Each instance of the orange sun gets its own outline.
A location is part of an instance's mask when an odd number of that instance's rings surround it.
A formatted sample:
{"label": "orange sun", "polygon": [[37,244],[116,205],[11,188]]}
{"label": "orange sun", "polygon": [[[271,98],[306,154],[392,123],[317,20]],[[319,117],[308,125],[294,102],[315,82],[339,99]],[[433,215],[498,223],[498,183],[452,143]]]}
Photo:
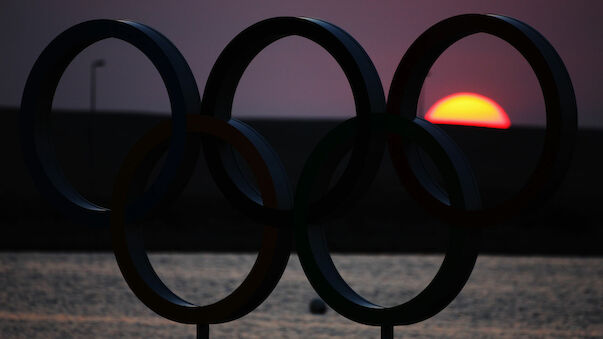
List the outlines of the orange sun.
{"label": "orange sun", "polygon": [[433,123],[442,124],[460,125],[507,129],[511,124],[509,119],[502,107],[492,100],[484,96],[474,93],[463,92],[450,95],[441,99],[434,104],[425,115],[425,119]]}

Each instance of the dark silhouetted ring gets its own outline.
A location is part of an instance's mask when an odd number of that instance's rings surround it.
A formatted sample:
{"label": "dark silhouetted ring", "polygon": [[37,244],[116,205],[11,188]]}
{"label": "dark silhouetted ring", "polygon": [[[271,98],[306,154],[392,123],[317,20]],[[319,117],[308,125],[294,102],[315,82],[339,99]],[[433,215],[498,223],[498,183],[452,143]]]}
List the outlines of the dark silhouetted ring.
{"label": "dark silhouetted ring", "polygon": [[[171,136],[171,123],[167,121],[158,125],[148,132],[132,147],[117,175],[112,198],[111,231],[115,255],[121,271],[130,288],[145,305],[163,317],[182,323],[201,324],[210,324],[227,322],[239,318],[252,311],[266,299],[280,279],[288,261],[291,244],[291,230],[266,226],[257,259],[252,269],[241,285],[225,298],[215,303],[205,306],[198,306],[183,300],[166,287],[152,268],[144,248],[140,227],[129,222],[133,217],[128,216],[125,207],[131,195],[129,190],[139,168],[145,161],[145,157]],[[207,116],[189,115],[187,119],[187,131],[193,133],[199,133],[218,138],[233,146],[248,163],[257,180],[263,202],[267,207],[276,208],[282,203],[290,204],[290,201],[279,201],[278,187],[274,186],[269,169],[254,144],[235,128],[221,120]]]}
{"label": "dark silhouetted ring", "polygon": [[[281,38],[294,35],[303,37],[315,42],[331,54],[341,67],[351,86],[356,108],[356,115],[385,112],[385,98],[378,74],[371,60],[361,46],[351,36],[341,29],[329,23],[317,19],[289,17],[279,17],[262,21],[251,26],[236,36],[221,53],[208,78],[202,101],[202,113],[227,120],[251,139],[264,139],[247,126],[241,129],[241,123],[231,118],[231,109],[236,88],[246,68],[255,56],[271,43]],[[260,199],[250,183],[245,179],[236,163],[232,150],[227,145],[215,142],[204,142],[203,146],[208,165],[215,182],[232,204],[250,216],[273,224],[280,223],[289,223],[291,206],[279,211],[267,209],[259,203]],[[340,152],[352,151],[351,156],[347,167],[337,183],[328,192],[324,192],[310,211],[311,215],[316,216],[331,212],[335,206],[348,200],[370,184],[380,164],[386,142],[370,136],[367,131],[354,140],[350,140],[348,145],[342,144]],[[274,161],[269,163],[276,186],[290,186],[290,182],[276,153],[267,142],[261,141],[274,157]]]}
{"label": "dark silhouetted ring", "polygon": [[[67,66],[78,53],[94,42],[111,37],[126,41],[142,51],[154,64],[166,85],[171,103],[172,120],[158,125],[142,137],[130,151],[117,176],[112,196],[111,231],[115,256],[125,280],[139,299],[159,315],[178,322],[198,324],[198,335],[207,335],[208,324],[227,322],[243,316],[261,304],[276,286],[287,264],[291,246],[291,228],[293,224],[297,249],[304,271],[315,290],[335,311],[356,322],[381,326],[384,336],[393,336],[393,326],[419,322],[438,313],[456,297],[470,276],[478,253],[479,227],[516,214],[543,201],[560,183],[569,163],[577,126],[575,97],[567,70],[551,45],[538,32],[517,20],[502,16],[473,14],[453,17],[436,24],[418,38],[403,57],[392,81],[387,107],[379,77],[368,55],[352,37],[338,27],[317,19],[282,17],[261,21],[238,34],[222,52],[211,71],[201,103],[193,76],[182,55],[165,37],[147,26],[127,21],[95,20],[76,25],[59,35],[41,54],[29,75],[22,100],[20,127],[25,161],[39,190],[63,213],[86,224],[107,224],[110,211],[86,200],[68,183],[57,162],[49,132],[50,113],[55,89]],[[489,33],[510,43],[526,58],[536,74],[544,95],[547,122],[544,146],[537,168],[518,195],[497,207],[482,209],[477,184],[469,164],[456,144],[438,127],[416,116],[416,108],[423,81],[433,63],[450,45],[464,37],[479,32]],[[384,307],[371,303],[356,293],[340,276],[330,256],[320,219],[368,188],[380,166],[386,138],[394,165],[403,184],[416,199],[450,224],[450,242],[442,265],[429,285],[414,298],[398,306]],[[191,142],[201,133],[209,171],[226,198],[246,215],[265,224],[262,246],[252,270],[239,287],[221,301],[205,306],[197,306],[178,297],[157,276],[146,254],[138,221],[155,207],[178,194],[193,171],[199,144]],[[274,41],[293,34],[312,40],[327,50],[340,65],[351,86],[357,115],[331,130],[318,144],[306,162],[297,185],[294,203],[289,179],[277,154],[267,141],[251,127],[230,117],[234,94],[245,69],[257,54]],[[445,193],[441,191],[408,150],[410,145],[419,146],[430,156],[442,175]],[[255,176],[259,192],[240,170],[233,149],[245,159]],[[168,154],[157,178],[145,192],[146,180],[166,147]],[[342,176],[330,187],[335,169],[349,151],[351,156]]]}
{"label": "dark silhouetted ring", "polygon": [[379,134],[394,133],[421,146],[432,158],[441,171],[454,207],[464,210],[480,208],[479,192],[471,170],[467,165],[462,154],[454,144],[443,143],[442,135],[430,124],[420,124],[394,115],[376,114],[347,120],[329,132],[318,144],[306,162],[297,187],[294,212],[294,234],[299,258],[305,273],[312,286],[328,305],[342,315],[351,320],[369,325],[390,326],[416,323],[434,315],[447,306],[461,291],[472,271],[478,252],[479,231],[475,228],[451,226],[449,244],[443,263],[432,281],[419,295],[400,305],[392,307],[384,307],[371,303],[356,293],[340,276],[329,254],[323,226],[308,222],[309,197],[318,177],[324,172],[332,172],[334,167],[323,166],[338,144],[355,137],[361,126],[368,126]]}
{"label": "dark silhouetted ring", "polygon": [[[167,158],[156,179],[145,194],[128,208],[135,214],[143,214],[163,200],[174,184],[173,178],[182,173],[182,161],[185,156],[185,115],[189,113],[198,113],[200,109],[200,100],[197,86],[191,71],[184,58],[173,44],[160,33],[149,27],[136,22],[109,20],[92,20],[73,26],[59,35],[45,48],[30,72],[22,98],[20,120],[21,142],[25,162],[39,191],[62,212],[70,217],[87,225],[107,225],[109,221],[109,209],[98,206],[82,197],[68,181],[63,174],[56,157],[50,131],[50,116],[54,94],[60,78],[71,61],[84,49],[95,42],[108,38],[116,38],[129,43],[145,54],[159,71],[167,89],[171,105],[173,133],[167,153]],[[192,150],[191,158],[196,156]],[[179,180],[185,181],[180,175]]]}
{"label": "dark silhouetted ring", "polygon": [[423,83],[429,70],[438,57],[453,43],[467,36],[477,33],[487,33],[506,41],[519,51],[531,66],[541,86],[546,108],[546,132],[542,151],[537,166],[522,189],[513,197],[499,205],[477,211],[464,211],[450,207],[446,193],[438,192],[429,175],[422,168],[420,159],[407,159],[414,156],[408,147],[397,137],[391,139],[389,145],[390,153],[398,174],[410,193],[425,206],[451,222],[464,224],[469,223],[483,226],[515,215],[519,212],[538,206],[559,186],[568,168],[573,150],[577,126],[577,111],[575,97],[570,77],[560,57],[548,41],[538,32],[529,26],[515,19],[499,15],[466,14],[449,18],[434,25],[421,35],[411,46],[402,59],[393,78],[388,98],[387,109],[388,113],[402,116],[408,119],[415,119],[418,100]]}

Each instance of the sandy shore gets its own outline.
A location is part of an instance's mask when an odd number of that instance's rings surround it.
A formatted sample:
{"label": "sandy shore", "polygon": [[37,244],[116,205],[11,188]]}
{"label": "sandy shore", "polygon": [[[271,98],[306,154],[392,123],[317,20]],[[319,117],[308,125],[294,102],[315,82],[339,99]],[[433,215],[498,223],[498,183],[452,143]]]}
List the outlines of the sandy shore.
{"label": "sandy shore", "polygon": [[[449,307],[434,317],[418,324],[395,328],[396,338],[594,338],[603,336],[603,258],[522,257],[480,256],[473,274],[463,291]],[[0,338],[170,338],[195,337],[195,326],[173,323],[156,315],[142,304],[128,288],[111,253],[77,254],[47,253],[0,253]],[[378,338],[380,329],[353,323],[330,310],[323,316],[308,313],[308,303],[316,295],[307,281],[296,256],[291,257],[288,268],[274,292],[257,310],[236,321],[210,327],[212,338]],[[386,305],[393,305],[407,300],[421,290],[437,270],[442,257],[429,255],[336,255],[335,261],[344,278],[361,294],[372,301]],[[205,304],[222,298],[238,285],[251,267],[255,256],[250,254],[151,254],[153,265],[167,285],[187,300]]]}

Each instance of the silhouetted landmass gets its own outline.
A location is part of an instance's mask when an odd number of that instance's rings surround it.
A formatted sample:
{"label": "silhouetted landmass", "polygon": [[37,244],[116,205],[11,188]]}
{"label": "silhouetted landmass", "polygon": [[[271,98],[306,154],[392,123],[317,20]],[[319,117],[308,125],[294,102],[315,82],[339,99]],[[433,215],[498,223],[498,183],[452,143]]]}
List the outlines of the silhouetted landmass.
{"label": "silhouetted landmass", "polygon": [[[603,162],[600,155],[603,144],[603,130],[579,130],[574,158],[564,184],[548,202],[531,213],[484,230],[482,253],[526,254],[603,255],[603,210],[601,204]],[[19,140],[17,109],[0,109],[3,163],[0,185],[0,221],[2,225],[0,236],[0,250],[111,250],[109,229],[77,225],[58,213],[38,193],[23,162]],[[428,214],[404,192],[386,155],[379,173],[370,190],[355,206],[340,217],[328,222],[327,231],[330,249],[339,252],[441,252],[446,246],[446,226]],[[57,153],[66,175],[84,196],[106,206],[110,198],[114,177],[123,158],[134,141],[164,116],[139,113],[101,113],[94,115],[81,112],[58,112],[53,116],[52,125]],[[168,211],[144,225],[147,248],[152,250],[203,251],[255,251],[259,245],[261,226],[255,225],[245,216],[230,207],[213,182],[201,157],[194,176],[180,198]],[[485,205],[495,204],[517,192],[535,165],[543,139],[543,129],[514,127],[506,131],[472,127],[442,126],[465,152],[477,175]],[[321,137],[340,122],[332,120],[275,120],[253,119],[246,121],[266,137],[277,150],[294,185],[308,155]]]}

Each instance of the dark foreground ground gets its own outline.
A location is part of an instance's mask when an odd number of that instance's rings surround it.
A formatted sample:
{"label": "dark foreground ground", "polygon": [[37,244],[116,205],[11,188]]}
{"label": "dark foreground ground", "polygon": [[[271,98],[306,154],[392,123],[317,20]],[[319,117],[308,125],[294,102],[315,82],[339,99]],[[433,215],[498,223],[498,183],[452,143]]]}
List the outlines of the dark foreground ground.
{"label": "dark foreground ground", "polygon": [[[575,155],[567,177],[562,186],[547,203],[529,214],[486,229],[483,236],[482,253],[573,255],[603,255],[603,211],[601,204],[603,161],[600,155],[603,144],[603,132],[598,130],[579,130]],[[0,150],[4,157],[0,169],[0,249],[5,251],[22,250],[111,250],[109,229],[76,224],[58,213],[37,192],[24,165],[18,137],[17,110],[4,108],[0,113]],[[400,186],[387,155],[371,188],[355,207],[329,223],[327,230],[330,249],[341,252],[365,252],[422,253],[440,252],[446,248],[446,226],[422,210]],[[84,196],[107,207],[115,175],[128,149],[160,117],[136,113],[105,113],[94,115],[75,112],[62,112],[53,116],[52,125],[57,152],[67,177]],[[231,208],[214,184],[202,156],[195,174],[181,197],[169,211],[145,225],[146,246],[150,249],[188,251],[253,251],[258,248],[261,227],[250,222],[249,218]],[[477,175],[485,205],[490,206],[507,198],[520,189],[536,162],[543,139],[542,128],[514,128],[506,130],[445,126],[443,127],[464,150]],[[278,152],[294,186],[307,157],[318,140],[339,122],[324,120],[252,120],[248,122],[263,134]]]}
{"label": "dark foreground ground", "polygon": [[[603,258],[530,257],[481,255],[478,259],[473,274],[459,296],[445,309],[435,316],[417,324],[395,327],[395,338],[603,338]],[[3,253],[0,258],[0,338],[194,338],[195,326],[175,323],[160,317],[144,306],[128,288],[111,253]],[[210,327],[211,338],[379,338],[379,328],[353,323],[329,309],[325,315],[313,315],[308,312],[308,304],[316,295],[307,280],[296,256],[292,256],[281,280],[267,300],[254,311],[238,320]],[[335,255],[334,261],[341,274],[356,291],[369,300],[387,306],[393,306],[410,299],[424,288],[433,277],[442,259],[436,255]],[[249,254],[190,254],[151,254],[151,260],[159,275],[168,286],[185,299],[203,305],[217,301],[229,294],[245,277],[256,256]]]}

